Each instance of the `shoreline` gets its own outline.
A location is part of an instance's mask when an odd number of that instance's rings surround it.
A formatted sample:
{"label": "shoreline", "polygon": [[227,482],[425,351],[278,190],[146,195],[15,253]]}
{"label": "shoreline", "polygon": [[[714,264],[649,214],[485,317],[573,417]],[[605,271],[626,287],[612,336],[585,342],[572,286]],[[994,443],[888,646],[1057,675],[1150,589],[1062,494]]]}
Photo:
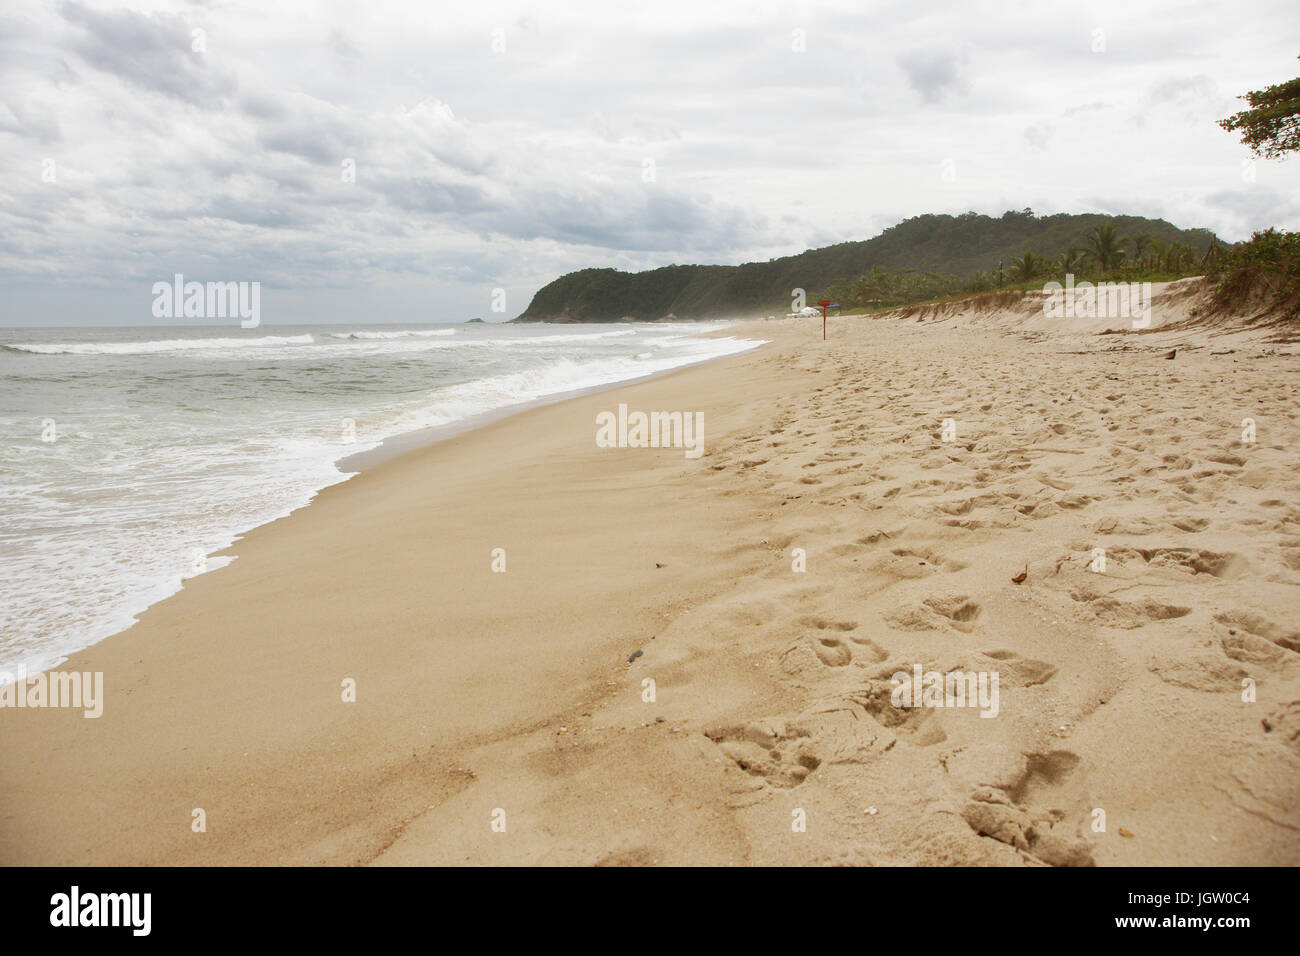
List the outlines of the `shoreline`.
{"label": "shoreline", "polygon": [[[771,342],[756,339],[758,344],[741,352],[705,358],[633,378],[559,392],[523,402],[484,411],[454,422],[412,430],[382,439],[377,447],[343,456],[334,464],[342,470],[355,466],[354,476],[369,467],[435,444],[455,436],[532,409],[651,380],[756,351]],[[738,321],[734,325],[719,329],[711,329],[697,335],[712,336],[740,325],[749,325]]]}
{"label": "shoreline", "polygon": [[[843,317],[823,346],[820,322],[737,325],[772,341],[763,348],[532,408],[377,463],[290,515],[245,534],[239,561],[194,579],[127,630],[69,659],[74,668],[105,673],[104,716],[40,709],[0,712],[8,765],[0,799],[0,862],[60,864],[744,864],[981,865],[1294,864],[1299,860],[1296,748],[1300,668],[1286,623],[1300,593],[1300,513],[1285,500],[1297,486],[1283,434],[1298,422],[1288,385],[1299,369],[1294,355],[1159,354],[1168,338],[1134,337],[1123,353],[960,326]],[[1000,671],[1002,699],[996,720],[970,710],[891,710],[888,675],[921,664],[929,671]],[[704,413],[706,454],[692,461],[678,448],[597,448],[595,415],[617,404]],[[1262,423],[1257,446],[1233,445],[1244,408]],[[1111,555],[1106,575],[1087,569],[1096,545]],[[1238,700],[1245,676],[1258,681],[1258,702]],[[939,439],[944,418],[957,421],[957,443]],[[1091,828],[1095,808],[1109,814],[1106,832]],[[506,549],[506,571],[493,572],[494,548]],[[807,831],[791,829],[793,810],[807,813]]]}
{"label": "shoreline", "polygon": [[[181,592],[189,581],[221,569],[238,558],[237,548],[252,531],[288,517],[310,506],[324,489],[346,483],[368,468],[531,409],[606,390],[649,380],[760,348],[766,342],[757,339],[758,344],[739,352],[692,360],[671,368],[658,370],[634,377],[561,391],[475,413],[455,421],[403,431],[378,440],[374,446],[360,451],[342,452],[331,462],[338,474],[330,483],[313,489],[305,502],[287,505],[285,510],[258,523],[223,532],[231,543],[204,554],[205,560],[215,563],[202,573],[180,576],[173,589],[155,597],[131,614],[132,620],[107,634],[107,625],[88,629],[103,634],[77,650],[55,652],[60,659],[45,666],[16,665],[13,669],[29,677],[61,669],[72,656],[131,629],[145,611]],[[728,329],[745,323],[738,322],[692,334],[698,337],[718,337]],[[156,595],[172,586],[172,579],[152,581],[145,590]],[[229,329],[225,326],[197,326],[197,328]],[[310,326],[288,326],[289,329],[310,329]],[[47,659],[52,655],[41,652],[40,658]],[[140,326],[142,330],[153,331],[152,327]]]}

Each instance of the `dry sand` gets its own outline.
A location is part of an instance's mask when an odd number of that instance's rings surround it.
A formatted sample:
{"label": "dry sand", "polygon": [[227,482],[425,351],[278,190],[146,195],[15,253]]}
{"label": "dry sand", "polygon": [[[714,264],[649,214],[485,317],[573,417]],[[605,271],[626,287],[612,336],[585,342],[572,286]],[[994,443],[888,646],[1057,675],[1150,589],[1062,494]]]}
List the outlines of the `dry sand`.
{"label": "dry sand", "polygon": [[[1,711],[0,862],[51,864],[1300,864],[1300,506],[1295,445],[1300,357],[1258,333],[1179,325],[1190,295],[1185,285],[1160,291],[1165,330],[1101,337],[1092,326],[1043,323],[1034,308],[832,320],[826,343],[819,322],[772,322],[743,331],[775,340],[757,352],[527,412],[380,464],[236,544],[233,564],[195,579],[128,629],[59,668],[105,672],[104,717],[65,710]],[[596,414],[624,402],[634,409],[703,411],[706,454],[692,461],[679,449],[600,449],[594,442]],[[891,706],[891,674],[913,668],[998,672],[1000,712]],[[492,572],[492,548],[506,549],[506,573]],[[1242,442],[1242,419],[1256,421],[1257,441]],[[192,832],[193,809],[206,811],[207,832]],[[346,678],[356,680],[356,703],[341,700]]]}

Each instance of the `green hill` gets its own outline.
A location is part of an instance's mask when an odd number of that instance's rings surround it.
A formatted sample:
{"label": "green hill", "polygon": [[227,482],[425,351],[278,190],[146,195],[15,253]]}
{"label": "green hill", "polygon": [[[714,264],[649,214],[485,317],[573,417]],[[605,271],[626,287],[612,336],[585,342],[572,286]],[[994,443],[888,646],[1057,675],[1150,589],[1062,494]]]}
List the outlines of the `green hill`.
{"label": "green hill", "polygon": [[638,273],[596,268],[570,273],[539,289],[528,308],[515,321],[616,321],[621,319],[654,320],[671,315],[683,320],[787,313],[794,288],[804,288],[810,303],[838,280],[852,280],[875,267],[946,273],[963,279],[994,269],[1027,251],[1054,259],[1073,245],[1084,246],[1087,233],[1109,221],[1123,237],[1145,236],[1158,243],[1187,245],[1203,253],[1215,239],[1207,229],[1182,230],[1163,220],[1096,214],[1061,214],[1039,217],[1026,210],[996,217],[967,213],[958,216],[929,214],[905,220],[869,240],[842,243],[781,258],[735,266],[705,265],[675,265]]}

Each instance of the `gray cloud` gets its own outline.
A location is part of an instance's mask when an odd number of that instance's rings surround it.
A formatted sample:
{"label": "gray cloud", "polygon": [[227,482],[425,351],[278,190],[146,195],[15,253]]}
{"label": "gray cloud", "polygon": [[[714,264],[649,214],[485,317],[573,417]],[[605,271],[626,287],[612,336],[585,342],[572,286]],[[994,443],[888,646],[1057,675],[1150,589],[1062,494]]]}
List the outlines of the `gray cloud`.
{"label": "gray cloud", "polygon": [[1266,185],[1250,184],[1238,188],[1212,193],[1205,198],[1205,205],[1233,221],[1233,233],[1240,235],[1261,230],[1265,225],[1280,222],[1293,221],[1300,216],[1300,201],[1294,193],[1283,193]]}
{"label": "gray cloud", "polygon": [[1024,132],[1025,141],[1035,150],[1042,150],[1046,148],[1050,140],[1053,129],[1051,123],[1039,123],[1027,128]]}
{"label": "gray cloud", "polygon": [[198,105],[218,106],[222,98],[234,92],[234,75],[211,64],[208,58],[206,28],[179,16],[164,14],[144,14],[126,10],[102,12],[69,0],[60,7],[66,22],[74,28],[71,48],[90,66],[119,77],[133,85]]}
{"label": "gray cloud", "polygon": [[928,103],[938,103],[953,93],[965,91],[968,83],[965,73],[968,58],[962,52],[937,49],[925,49],[910,52],[899,57],[898,62],[913,89]]}

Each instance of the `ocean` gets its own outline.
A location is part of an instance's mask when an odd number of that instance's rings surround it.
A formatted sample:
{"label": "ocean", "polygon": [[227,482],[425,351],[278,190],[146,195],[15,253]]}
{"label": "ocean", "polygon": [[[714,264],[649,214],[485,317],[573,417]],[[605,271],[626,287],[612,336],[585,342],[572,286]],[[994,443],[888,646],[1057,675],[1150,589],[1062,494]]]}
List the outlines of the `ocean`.
{"label": "ocean", "polygon": [[395,435],[462,422],[478,415],[749,350],[761,341],[693,336],[726,323],[633,324],[426,325],[122,328],[0,329],[0,671],[35,673],[129,626],[142,610],[179,590],[184,580],[232,560],[209,557],[237,541],[242,533],[307,505],[318,490],[351,477],[338,463]]}

